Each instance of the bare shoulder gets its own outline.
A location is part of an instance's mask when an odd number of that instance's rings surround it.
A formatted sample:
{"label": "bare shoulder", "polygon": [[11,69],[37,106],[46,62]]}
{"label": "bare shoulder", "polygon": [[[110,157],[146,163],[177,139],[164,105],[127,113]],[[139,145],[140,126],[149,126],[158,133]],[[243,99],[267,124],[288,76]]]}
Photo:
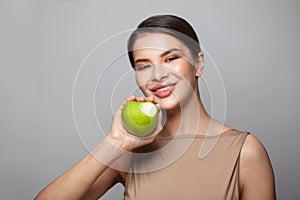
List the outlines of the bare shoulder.
{"label": "bare shoulder", "polygon": [[252,134],[248,134],[246,138],[243,147],[242,145],[240,160],[249,164],[253,163],[254,164],[253,162],[258,162],[265,159],[268,159],[268,156],[267,151],[263,144],[254,136]]}
{"label": "bare shoulder", "polygon": [[252,134],[248,134],[246,138],[243,146],[241,150],[240,159],[240,163],[239,178],[241,195],[242,199],[276,199],[275,194],[275,186],[274,175],[271,163],[266,149],[262,143],[254,136]]}

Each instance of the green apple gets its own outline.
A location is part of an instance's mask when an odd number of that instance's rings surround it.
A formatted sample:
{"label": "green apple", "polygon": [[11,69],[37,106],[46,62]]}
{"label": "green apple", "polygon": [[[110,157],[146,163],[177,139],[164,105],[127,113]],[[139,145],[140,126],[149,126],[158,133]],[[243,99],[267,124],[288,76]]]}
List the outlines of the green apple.
{"label": "green apple", "polygon": [[154,103],[150,102],[146,102],[128,101],[124,106],[122,110],[122,116],[123,124],[125,128],[128,132],[137,136],[146,136],[152,133],[155,128],[156,128],[158,121],[158,110]]}

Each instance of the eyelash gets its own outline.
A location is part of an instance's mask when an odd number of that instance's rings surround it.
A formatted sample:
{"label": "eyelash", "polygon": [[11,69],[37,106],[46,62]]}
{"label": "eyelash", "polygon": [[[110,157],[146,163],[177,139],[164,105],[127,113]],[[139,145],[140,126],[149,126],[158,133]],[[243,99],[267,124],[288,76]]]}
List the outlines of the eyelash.
{"label": "eyelash", "polygon": [[175,60],[179,58],[179,56],[175,55],[171,56],[169,56],[165,61],[165,62],[169,62]]}
{"label": "eyelash", "polygon": [[[152,66],[149,64],[144,64],[146,65],[136,66],[135,65],[135,69],[138,71],[140,71],[148,68]],[[175,60],[179,58],[180,57],[176,55],[172,55],[172,56],[167,57],[165,61],[165,62],[169,62]]]}
{"label": "eyelash", "polygon": [[151,67],[151,65],[149,64],[144,64],[146,65],[139,66],[135,66],[135,69],[138,71]]}

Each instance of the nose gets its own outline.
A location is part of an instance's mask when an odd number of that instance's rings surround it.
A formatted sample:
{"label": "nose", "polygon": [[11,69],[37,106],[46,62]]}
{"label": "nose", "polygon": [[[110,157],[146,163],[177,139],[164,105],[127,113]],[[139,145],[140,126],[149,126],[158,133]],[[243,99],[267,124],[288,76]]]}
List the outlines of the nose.
{"label": "nose", "polygon": [[168,73],[164,66],[160,65],[156,64],[158,65],[154,65],[152,69],[153,69],[152,74],[152,81],[161,82],[167,78],[168,77]]}

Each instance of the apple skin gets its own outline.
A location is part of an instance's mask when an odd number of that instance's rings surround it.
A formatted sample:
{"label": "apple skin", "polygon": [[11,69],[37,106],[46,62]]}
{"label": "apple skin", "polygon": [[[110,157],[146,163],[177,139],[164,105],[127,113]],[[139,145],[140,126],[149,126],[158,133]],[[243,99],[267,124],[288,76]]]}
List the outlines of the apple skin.
{"label": "apple skin", "polygon": [[[124,106],[122,110],[122,115],[121,113],[124,128],[130,133],[137,136],[142,137],[146,136],[151,134],[156,127],[158,122],[158,110],[155,105],[151,102],[146,102],[128,101]],[[144,112],[143,112],[141,108],[146,106],[151,108],[152,109],[156,109],[151,111],[152,112],[151,116],[148,115]]]}

